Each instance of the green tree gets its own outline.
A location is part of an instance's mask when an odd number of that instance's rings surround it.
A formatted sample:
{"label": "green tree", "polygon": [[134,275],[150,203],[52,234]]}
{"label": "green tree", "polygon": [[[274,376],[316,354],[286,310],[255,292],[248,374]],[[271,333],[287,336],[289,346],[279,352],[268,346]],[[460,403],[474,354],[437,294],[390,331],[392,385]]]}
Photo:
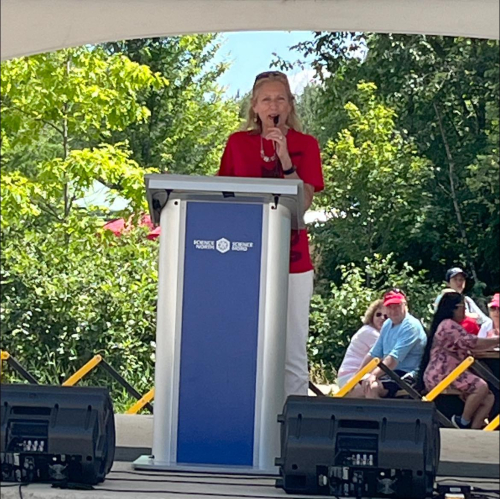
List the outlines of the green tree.
{"label": "green tree", "polygon": [[162,74],[171,84],[161,88],[150,87],[140,93],[139,100],[149,111],[146,120],[135,123],[122,132],[114,134],[117,141],[128,140],[133,151],[133,157],[141,166],[158,168],[160,172],[165,172],[203,175],[216,173],[227,137],[239,126],[237,102],[224,98],[223,92],[217,82],[219,76],[228,68],[225,63],[213,64],[213,59],[220,46],[216,34],[205,34],[176,37],[132,40],[105,44],[105,49],[111,53],[124,54],[132,60],[150,67],[153,72]]}
{"label": "green tree", "polygon": [[[380,36],[370,44],[366,65],[376,83],[384,81],[383,95],[397,106],[400,115],[399,125],[415,137],[418,150],[434,163],[434,184],[441,193],[436,197],[436,217],[427,224],[429,232],[441,231],[449,237],[449,242],[442,240],[442,249],[457,258],[467,262],[477,281],[478,275],[483,279],[499,278],[498,258],[485,258],[485,251],[500,251],[498,238],[500,201],[498,186],[488,193],[490,175],[498,178],[499,50],[498,41],[481,40],[445,37],[405,36]],[[471,191],[470,187],[473,175],[477,183],[477,164],[485,159],[490,166],[484,191]],[[398,67],[391,78],[384,78],[383,73],[389,65]],[[494,200],[497,209],[490,209]]]}
{"label": "green tree", "polygon": [[424,187],[432,200],[431,207],[421,224],[420,245],[409,245],[406,251],[397,257],[401,262],[410,261],[418,268],[428,268],[434,280],[441,280],[444,268],[458,262],[466,263],[478,279],[487,283],[490,291],[497,289],[500,277],[499,262],[495,256],[500,252],[498,236],[500,217],[498,178],[499,44],[495,41],[432,36],[318,32],[313,40],[294,47],[313,60],[313,65],[323,82],[316,92],[311,130],[324,144],[346,126],[349,118],[344,105],[355,98],[358,84],[363,81],[376,83],[378,96],[395,111],[395,127],[403,136],[412,137],[418,153],[429,160],[430,177]]}
{"label": "green tree", "polygon": [[131,200],[133,210],[144,206],[143,183],[144,171],[132,160],[126,144],[110,144],[105,142],[114,130],[122,130],[134,122],[144,120],[149,114],[148,110],[137,102],[137,92],[147,87],[164,88],[169,82],[148,68],[132,62],[123,55],[109,56],[100,49],[83,47],[9,61],[2,64],[2,171],[4,227],[12,227],[17,213],[22,216],[21,224],[28,211],[35,215],[42,215],[57,223],[71,223],[70,216],[76,216],[73,209],[75,203],[97,179]]}
{"label": "green tree", "polygon": [[[110,186],[112,195],[118,192],[130,202],[129,213],[141,213],[145,206],[143,170],[131,157],[126,143],[109,143],[110,135],[148,117],[148,110],[137,101],[138,92],[148,87],[161,88],[169,84],[165,78],[121,55],[108,56],[102,49],[82,47],[5,62],[2,66],[2,189],[1,316],[2,346],[16,356],[43,382],[59,383],[95,353],[102,352],[120,370],[132,373],[131,380],[144,390],[153,352],[154,304],[156,293],[156,244],[144,239],[144,229],[132,238],[119,239],[102,232],[102,207],[79,209],[77,203],[96,179]],[[104,381],[96,374],[98,383]]]}
{"label": "green tree", "polygon": [[419,157],[413,143],[401,135],[395,128],[395,112],[377,100],[375,95],[376,87],[370,83],[360,83],[358,87],[358,95],[355,102],[348,103],[345,107],[350,120],[347,128],[338,133],[337,138],[328,141],[323,150],[323,168],[325,180],[325,190],[316,197],[316,205],[330,212],[332,218],[312,231],[321,261],[319,276],[328,281],[335,277],[336,267],[352,263],[360,266],[364,259],[375,254],[402,254],[408,244],[419,244],[419,226],[425,216],[429,201],[423,188],[429,173],[427,161]]}
{"label": "green tree", "polygon": [[[20,359],[41,382],[59,383],[95,354],[100,353],[140,391],[144,392],[151,387],[153,377],[157,284],[158,242],[146,239],[147,229],[134,223],[145,209],[144,174],[162,168],[177,171],[205,173],[214,169],[230,126],[238,126],[237,109],[233,103],[221,101],[215,81],[216,73],[201,74],[204,63],[200,60],[203,44],[211,38],[183,37],[171,42],[163,41],[157,55],[166,63],[161,67],[132,60],[120,51],[110,53],[109,47],[84,47],[10,61],[2,64],[2,191],[1,316],[2,346]],[[127,210],[120,214],[132,221],[131,227],[119,238],[102,229],[103,218],[110,215],[105,207],[95,205],[81,210],[78,203],[97,179],[108,186],[111,198],[118,194],[130,201]],[[80,383],[110,385],[110,379],[98,369]],[[132,402],[119,387],[113,386],[118,411]],[[140,146],[142,139],[151,141],[149,160]],[[148,107],[148,98],[160,98],[160,105]],[[7,372],[8,379],[16,379],[14,373]]]}

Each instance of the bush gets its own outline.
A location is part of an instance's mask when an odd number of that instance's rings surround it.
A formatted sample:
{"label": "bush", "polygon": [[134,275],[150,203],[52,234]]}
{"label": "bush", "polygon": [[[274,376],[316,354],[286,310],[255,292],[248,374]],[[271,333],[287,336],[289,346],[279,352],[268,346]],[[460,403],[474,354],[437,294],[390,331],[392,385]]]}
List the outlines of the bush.
{"label": "bush", "polygon": [[[20,245],[11,236],[3,240],[1,316],[2,347],[18,359],[38,381],[49,384],[60,384],[96,354],[100,354],[141,393],[148,391],[154,383],[154,354],[156,327],[157,272],[158,241],[150,241],[145,237],[147,229],[137,228],[118,238],[108,231],[100,234],[91,223],[86,232],[82,230],[66,244],[56,232],[25,238]],[[118,409],[134,402],[123,394],[122,388],[112,383],[108,374],[98,368],[78,384],[112,386]],[[9,370],[5,373],[7,380],[16,380],[16,376]]]}

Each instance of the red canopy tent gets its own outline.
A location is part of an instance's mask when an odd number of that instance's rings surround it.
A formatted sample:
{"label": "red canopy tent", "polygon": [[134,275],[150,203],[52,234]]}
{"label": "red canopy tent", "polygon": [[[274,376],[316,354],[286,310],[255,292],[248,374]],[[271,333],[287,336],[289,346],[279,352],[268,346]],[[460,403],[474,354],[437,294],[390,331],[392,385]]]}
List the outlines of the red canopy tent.
{"label": "red canopy tent", "polygon": [[[108,221],[103,227],[103,228],[112,232],[118,237],[130,230],[134,227],[130,218],[128,221],[123,218],[119,218]],[[151,240],[157,239],[160,234],[160,226],[155,228],[151,220],[150,215],[146,214],[141,217],[139,221],[138,226],[144,226],[149,227],[150,231],[146,237]]]}

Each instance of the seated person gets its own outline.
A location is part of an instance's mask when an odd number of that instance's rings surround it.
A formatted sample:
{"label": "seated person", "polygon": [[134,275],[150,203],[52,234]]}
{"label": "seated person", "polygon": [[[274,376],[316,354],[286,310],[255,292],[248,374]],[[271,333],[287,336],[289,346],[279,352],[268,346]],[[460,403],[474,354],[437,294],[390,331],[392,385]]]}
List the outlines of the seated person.
{"label": "seated person", "polygon": [[[465,296],[465,316],[475,319],[480,329],[478,336],[485,337],[492,326],[492,321],[479,307],[472,298]],[[445,279],[451,289],[456,292],[461,294],[465,291],[467,275],[466,272],[459,267],[452,267],[446,272]],[[437,310],[438,305],[443,295],[448,290],[444,290],[436,299],[434,303],[435,310]]]}
{"label": "seated person", "polygon": [[[423,355],[427,340],[424,329],[419,320],[414,317],[408,312],[406,295],[400,289],[395,289],[384,294],[383,302],[388,318],[383,324],[379,338],[362,363],[361,368],[370,362],[375,357],[382,359],[383,363],[410,384],[415,378]],[[381,398],[394,398],[399,390],[399,385],[386,375],[382,369],[376,367],[351,393],[352,397]]]}
{"label": "seated person", "polygon": [[[468,356],[474,351],[483,350],[498,346],[500,338],[481,338],[467,333],[460,324],[465,315],[465,297],[460,293],[445,293],[440,301],[432,323],[428,341],[420,368],[421,376],[417,385],[418,389],[423,382],[427,391],[431,390],[436,386]],[[484,424],[484,420],[489,414],[494,402],[494,396],[489,390],[486,381],[469,371],[464,371],[450,386],[462,392],[465,403],[462,415],[453,415],[451,421],[456,428],[465,428],[480,429]]]}
{"label": "seated person", "polygon": [[365,357],[379,337],[381,327],[387,318],[384,309],[382,300],[378,299],[370,304],[364,315],[363,321],[363,325],[352,337],[341,365],[338,371],[337,384],[341,389],[354,374],[359,371],[361,365]]}
{"label": "seated person", "polygon": [[487,332],[487,337],[499,336],[500,334],[499,315],[500,293],[496,293],[493,297],[492,301],[488,305],[488,307],[492,321],[492,328]]}

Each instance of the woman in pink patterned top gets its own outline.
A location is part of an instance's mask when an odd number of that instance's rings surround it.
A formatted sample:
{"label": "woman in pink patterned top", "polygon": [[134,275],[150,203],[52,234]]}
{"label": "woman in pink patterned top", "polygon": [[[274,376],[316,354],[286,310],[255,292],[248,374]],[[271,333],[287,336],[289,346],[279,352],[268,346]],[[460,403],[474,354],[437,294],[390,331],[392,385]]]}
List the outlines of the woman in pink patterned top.
{"label": "woman in pink patterned top", "polygon": [[[499,338],[479,338],[466,332],[460,324],[465,315],[464,295],[454,292],[444,294],[440,302],[432,323],[429,337],[423,359],[420,372],[423,373],[423,382],[427,391],[431,390],[441,381],[468,356],[475,351],[491,349],[499,344]],[[494,396],[489,390],[486,381],[469,371],[465,371],[452,383],[452,387],[462,392],[465,404],[462,416],[452,415],[452,422],[456,428],[465,428],[480,429],[489,413],[494,402]]]}

